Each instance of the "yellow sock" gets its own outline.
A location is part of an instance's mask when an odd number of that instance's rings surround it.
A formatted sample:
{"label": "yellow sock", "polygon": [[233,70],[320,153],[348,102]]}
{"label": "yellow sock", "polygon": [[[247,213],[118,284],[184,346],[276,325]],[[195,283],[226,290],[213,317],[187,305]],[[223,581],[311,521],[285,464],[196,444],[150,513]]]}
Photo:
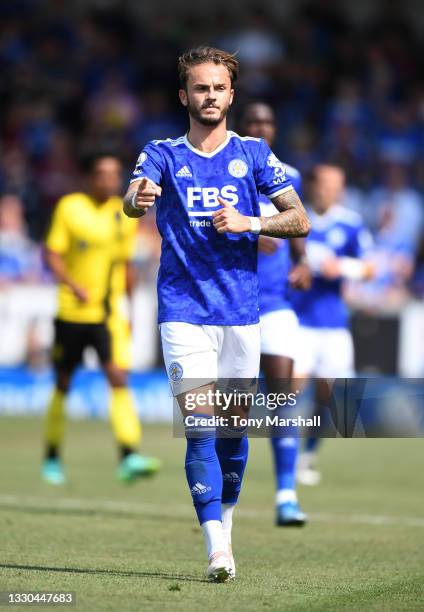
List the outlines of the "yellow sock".
{"label": "yellow sock", "polygon": [[141,440],[141,425],[136,410],[134,401],[130,391],[127,387],[111,388],[110,415],[113,432],[119,444],[133,448],[137,448]]}
{"label": "yellow sock", "polygon": [[57,447],[61,445],[64,436],[65,414],[65,395],[63,392],[56,388],[50,400],[45,417],[45,440],[47,445]]}

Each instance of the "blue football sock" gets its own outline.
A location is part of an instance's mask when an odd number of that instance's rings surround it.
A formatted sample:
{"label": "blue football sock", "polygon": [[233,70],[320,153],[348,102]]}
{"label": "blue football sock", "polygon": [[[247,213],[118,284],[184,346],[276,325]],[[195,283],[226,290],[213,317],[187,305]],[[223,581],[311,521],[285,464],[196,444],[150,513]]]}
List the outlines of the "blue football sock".
{"label": "blue football sock", "polygon": [[[193,500],[194,505],[200,525],[207,521],[214,520],[221,521],[222,475],[220,465],[215,448],[215,429],[210,427],[194,426],[186,426],[187,446],[185,464],[185,468],[187,480]],[[195,414],[196,417],[208,418],[208,415]]]}
{"label": "blue football sock", "polygon": [[299,438],[296,436],[291,436],[289,437],[272,437],[271,442],[273,451],[275,475],[276,479],[276,485],[277,491],[284,489],[295,490],[295,477],[296,463],[299,445]]}
{"label": "blue football sock", "polygon": [[223,481],[222,494],[222,504],[236,504],[239,496],[242,481],[248,457],[248,439],[243,429],[237,428],[232,429],[227,427],[219,430],[220,437],[216,439],[215,446],[221,468]]}
{"label": "blue football sock", "polygon": [[305,452],[309,452],[311,453],[316,452],[320,441],[320,438],[316,437],[310,437],[306,438],[304,446]]}

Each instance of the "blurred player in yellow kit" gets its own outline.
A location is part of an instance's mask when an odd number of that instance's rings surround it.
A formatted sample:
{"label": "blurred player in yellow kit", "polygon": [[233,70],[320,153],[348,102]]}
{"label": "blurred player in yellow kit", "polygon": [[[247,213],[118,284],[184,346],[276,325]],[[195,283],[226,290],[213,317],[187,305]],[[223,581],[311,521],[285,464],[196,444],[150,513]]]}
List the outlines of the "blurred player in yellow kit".
{"label": "blurred player in yellow kit", "polygon": [[149,475],[159,470],[160,462],[156,459],[140,455],[138,449],[141,438],[141,427],[127,382],[130,363],[130,329],[125,309],[126,295],[132,288],[131,258],[133,254],[137,222],[122,213],[122,200],[119,195],[122,179],[122,166],[118,158],[108,155],[98,155],[89,161],[87,193],[72,193],[61,198],[55,210],[45,244],[47,262],[59,283],[58,312],[55,322],[55,340],[53,350],[53,361],[56,377],[56,385],[47,410],[45,433],[45,455],[42,468],[43,479],[52,484],[64,484],[65,478],[60,452],[64,434],[65,404],[73,372],[81,362],[85,347],[94,347],[110,386],[110,416],[113,432],[119,448],[120,458],[117,474],[122,481],[130,481],[140,476]]}

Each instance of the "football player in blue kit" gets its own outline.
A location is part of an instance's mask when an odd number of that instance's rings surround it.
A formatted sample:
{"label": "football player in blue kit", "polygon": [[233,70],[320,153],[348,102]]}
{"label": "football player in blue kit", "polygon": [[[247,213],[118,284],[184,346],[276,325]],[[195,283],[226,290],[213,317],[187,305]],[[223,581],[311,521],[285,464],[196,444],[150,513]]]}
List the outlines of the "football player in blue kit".
{"label": "football player in blue kit", "polygon": [[[348,378],[354,376],[354,355],[352,338],[349,329],[349,312],[342,295],[343,281],[348,280],[365,280],[373,277],[373,264],[366,260],[366,254],[371,245],[372,240],[359,214],[341,205],[345,181],[344,171],[338,165],[320,164],[314,168],[311,179],[310,207],[309,211],[312,227],[306,242],[307,258],[313,274],[312,287],[306,292],[293,292],[291,298],[300,323],[298,347],[295,362],[295,378],[318,377],[315,387],[316,408],[329,407],[332,378]],[[319,439],[311,436],[305,440],[305,452],[301,454],[298,464],[298,479],[302,484],[315,485],[320,481],[320,474],[316,468],[316,450]]]}
{"label": "football player in blue kit", "polygon": [[[293,367],[297,344],[298,322],[288,296],[289,285],[301,289],[309,288],[311,280],[309,267],[305,260],[305,241],[301,238],[293,238],[289,241],[260,236],[259,241],[258,269],[261,340],[261,367],[269,392],[289,392],[293,372]],[[298,453],[299,439],[296,430],[280,432],[276,427],[270,438],[273,454],[276,485],[276,525],[281,526],[302,526],[308,519],[299,507],[296,491],[296,462]],[[244,106],[240,120],[241,133],[251,136],[263,138],[269,145],[273,145],[276,135],[276,124],[274,112],[269,105],[257,101]],[[277,212],[273,204],[266,196],[259,195],[261,215],[268,216]],[[298,171],[286,164],[286,172],[297,192],[301,193],[301,177]]]}
{"label": "football player in blue kit", "polygon": [[[172,388],[184,417],[187,443],[185,471],[195,510],[205,538],[208,558],[207,578],[217,582],[225,582],[236,576],[231,544],[232,516],[239,494],[248,454],[248,438],[236,427],[217,432],[206,417],[214,414],[215,402],[205,403],[204,399],[215,392],[217,379],[256,379],[259,373],[260,341],[258,305],[257,242],[259,234],[275,237],[305,236],[309,230],[309,220],[284,167],[263,140],[240,136],[226,129],[226,116],[233,99],[239,64],[233,55],[207,46],[187,51],[179,58],[180,100],[188,112],[190,124],[187,134],[177,139],[158,140],[148,143],[139,156],[130,186],[124,200],[124,211],[130,216],[142,216],[156,201],[158,229],[162,237],[162,250],[158,282],[158,317],[165,363]],[[276,214],[269,217],[261,216],[258,200],[258,191],[270,198],[276,207]]]}

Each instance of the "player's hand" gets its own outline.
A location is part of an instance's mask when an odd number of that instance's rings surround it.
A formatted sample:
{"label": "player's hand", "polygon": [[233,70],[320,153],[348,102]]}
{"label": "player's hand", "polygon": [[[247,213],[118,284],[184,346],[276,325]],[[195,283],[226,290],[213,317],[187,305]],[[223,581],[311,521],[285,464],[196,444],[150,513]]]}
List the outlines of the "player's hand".
{"label": "player's hand", "polygon": [[320,275],[329,280],[335,280],[341,277],[341,273],[342,273],[341,269],[340,262],[337,258],[333,257],[329,257],[324,260],[321,264],[320,269]]}
{"label": "player's hand", "polygon": [[251,231],[251,226],[249,218],[239,213],[234,207],[234,206],[227,202],[218,195],[218,200],[222,207],[222,208],[212,213],[213,225],[219,233],[241,233]]}
{"label": "player's hand", "polygon": [[291,270],[288,276],[289,283],[293,288],[301,290],[307,290],[311,287],[312,281],[312,274],[311,270],[309,266],[306,262],[302,262],[295,265]]}
{"label": "player's hand", "polygon": [[278,239],[266,236],[259,236],[258,241],[258,250],[263,253],[269,255],[273,254],[277,250],[279,241],[282,239]]}
{"label": "player's hand", "polygon": [[87,303],[88,301],[88,291],[78,286],[74,286],[73,285],[72,290],[76,298],[82,303]]}
{"label": "player's hand", "polygon": [[147,178],[143,178],[140,183],[137,189],[136,195],[133,201],[133,205],[142,210],[146,212],[148,208],[152,207],[155,202],[156,197],[161,196],[162,189],[152,181]]}

